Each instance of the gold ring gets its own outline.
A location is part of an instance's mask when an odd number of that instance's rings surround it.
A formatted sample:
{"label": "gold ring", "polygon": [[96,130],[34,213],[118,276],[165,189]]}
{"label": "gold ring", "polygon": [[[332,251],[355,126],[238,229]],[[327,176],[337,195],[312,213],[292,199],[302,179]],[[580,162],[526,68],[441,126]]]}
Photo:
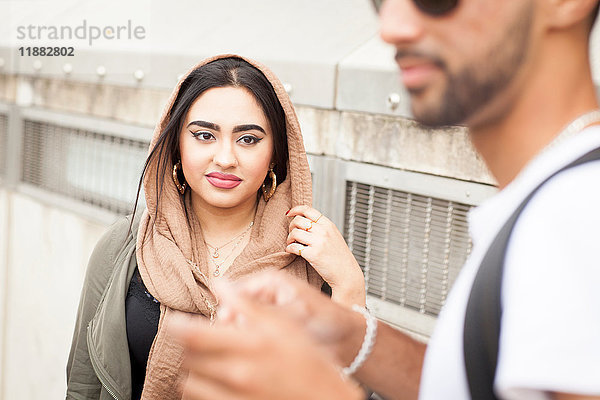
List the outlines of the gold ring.
{"label": "gold ring", "polygon": [[312,229],[313,222],[312,220],[309,227],[304,230],[307,231],[307,232],[311,230],[309,229]]}
{"label": "gold ring", "polygon": [[323,215],[323,214],[319,214],[321,215],[314,221],[312,222],[317,223],[319,220]]}

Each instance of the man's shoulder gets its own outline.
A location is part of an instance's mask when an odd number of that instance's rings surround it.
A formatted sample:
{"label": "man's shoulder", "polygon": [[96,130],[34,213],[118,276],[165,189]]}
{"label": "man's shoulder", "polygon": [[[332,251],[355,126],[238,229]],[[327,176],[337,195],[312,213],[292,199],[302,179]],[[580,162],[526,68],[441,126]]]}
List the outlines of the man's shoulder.
{"label": "man's shoulder", "polygon": [[533,263],[538,264],[537,260],[550,264],[571,263],[576,259],[585,265],[585,260],[593,260],[597,251],[597,243],[600,238],[600,188],[597,181],[600,176],[600,161],[596,161],[563,171],[544,184],[528,203],[519,217],[512,232],[508,250],[508,258],[516,263],[519,259],[529,264]]}
{"label": "man's shoulder", "polygon": [[591,162],[568,169],[559,173],[544,184],[532,198],[522,213],[532,216],[560,218],[588,212],[600,216],[600,210],[593,206],[599,204],[592,201],[600,199],[600,186],[598,183],[600,176],[600,160]]}

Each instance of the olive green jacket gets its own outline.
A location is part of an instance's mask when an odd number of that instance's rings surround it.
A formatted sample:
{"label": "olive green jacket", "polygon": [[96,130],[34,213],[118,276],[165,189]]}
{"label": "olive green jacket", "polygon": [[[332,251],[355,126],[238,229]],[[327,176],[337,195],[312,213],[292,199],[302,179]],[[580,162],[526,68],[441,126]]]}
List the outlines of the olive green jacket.
{"label": "olive green jacket", "polygon": [[131,396],[131,373],[129,349],[126,332],[125,303],[128,287],[137,263],[135,254],[137,229],[142,212],[138,210],[131,232],[129,228],[131,216],[126,217],[112,225],[99,241],[90,258],[83,286],[67,368],[67,399],[108,399],[129,400]]}

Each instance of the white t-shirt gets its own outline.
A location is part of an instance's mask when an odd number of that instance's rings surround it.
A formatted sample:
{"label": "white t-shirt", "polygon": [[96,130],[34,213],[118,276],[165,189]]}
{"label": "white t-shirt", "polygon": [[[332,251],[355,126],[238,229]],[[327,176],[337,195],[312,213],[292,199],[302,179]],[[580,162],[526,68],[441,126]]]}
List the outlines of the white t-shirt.
{"label": "white t-shirt", "polygon": [[[512,233],[507,250],[502,291],[502,314],[499,357],[495,385],[496,393],[501,399],[549,400],[551,391],[593,395],[600,395],[600,162],[592,162],[563,172],[544,185],[521,214]],[[473,280],[483,256],[500,228],[521,202],[536,186],[555,171],[600,145],[600,128],[594,126],[544,151],[527,165],[514,181],[503,190],[472,211],[469,216],[473,250],[455,283],[439,317],[427,350],[421,383],[420,400],[470,399],[464,364],[463,347],[463,328],[465,311]]]}

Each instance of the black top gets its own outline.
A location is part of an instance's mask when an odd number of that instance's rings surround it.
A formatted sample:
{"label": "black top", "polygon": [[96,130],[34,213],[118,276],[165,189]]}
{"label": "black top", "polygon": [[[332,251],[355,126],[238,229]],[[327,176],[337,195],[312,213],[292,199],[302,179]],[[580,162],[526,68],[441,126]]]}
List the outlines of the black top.
{"label": "black top", "polygon": [[125,303],[127,336],[129,348],[131,365],[132,385],[132,400],[139,400],[141,397],[145,376],[147,362],[151,346],[157,333],[160,314],[160,303],[147,291],[136,266],[136,268],[130,283]]}

